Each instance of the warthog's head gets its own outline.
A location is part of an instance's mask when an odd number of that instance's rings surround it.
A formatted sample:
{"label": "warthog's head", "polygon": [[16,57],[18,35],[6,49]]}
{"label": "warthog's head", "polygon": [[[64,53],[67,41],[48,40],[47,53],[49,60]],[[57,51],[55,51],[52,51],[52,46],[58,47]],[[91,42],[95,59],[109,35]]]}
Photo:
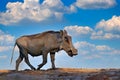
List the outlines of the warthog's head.
{"label": "warthog's head", "polygon": [[68,35],[66,30],[62,31],[62,29],[60,32],[62,36],[62,42],[60,48],[65,51],[66,51],[68,55],[72,57],[72,56],[77,55],[78,51],[77,53],[77,48],[76,50],[72,43],[72,37]]}

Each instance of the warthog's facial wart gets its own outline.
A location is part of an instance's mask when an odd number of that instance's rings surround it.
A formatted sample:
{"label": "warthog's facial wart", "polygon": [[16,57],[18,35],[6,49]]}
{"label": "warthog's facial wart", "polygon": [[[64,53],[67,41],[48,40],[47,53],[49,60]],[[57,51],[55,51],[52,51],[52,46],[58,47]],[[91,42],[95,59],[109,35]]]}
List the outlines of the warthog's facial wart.
{"label": "warthog's facial wart", "polygon": [[66,51],[68,55],[72,57],[73,56],[77,55],[78,52],[77,49],[75,49],[73,45],[71,36],[70,36],[66,33],[68,32],[64,30],[63,32],[63,36],[62,49]]}

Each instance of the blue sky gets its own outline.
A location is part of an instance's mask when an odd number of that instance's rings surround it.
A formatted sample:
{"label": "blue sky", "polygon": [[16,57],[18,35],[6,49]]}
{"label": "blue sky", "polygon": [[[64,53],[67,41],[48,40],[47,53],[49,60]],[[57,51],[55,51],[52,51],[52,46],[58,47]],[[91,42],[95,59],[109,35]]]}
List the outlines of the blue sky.
{"label": "blue sky", "polygon": [[[50,30],[54,30],[57,31],[65,29],[72,36],[74,45],[78,50],[78,55],[72,58],[70,57],[63,51],[56,53],[56,67],[62,67],[83,68],[120,68],[120,44],[119,46],[120,40],[120,0],[1,0],[0,3],[0,69],[14,69],[15,67],[15,62],[19,54],[18,51],[17,46],[16,48],[14,56],[13,64],[9,66],[10,62],[11,54],[13,46],[14,43],[17,38],[23,35],[27,35],[32,34],[39,33]],[[30,60],[31,64],[37,67],[37,65],[41,63],[41,57],[33,58],[30,55]],[[50,60],[48,54],[48,62],[43,68],[43,69],[50,68],[51,66]],[[23,61],[20,65],[20,69],[24,69],[29,68]]]}

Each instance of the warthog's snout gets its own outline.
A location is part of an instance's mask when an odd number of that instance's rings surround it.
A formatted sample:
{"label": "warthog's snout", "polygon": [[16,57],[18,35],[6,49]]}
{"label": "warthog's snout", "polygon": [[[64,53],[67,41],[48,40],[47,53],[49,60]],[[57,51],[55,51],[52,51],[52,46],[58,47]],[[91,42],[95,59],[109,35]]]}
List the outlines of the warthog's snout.
{"label": "warthog's snout", "polygon": [[72,49],[68,51],[67,50],[68,55],[72,57],[78,54],[78,53],[77,49]]}
{"label": "warthog's snout", "polygon": [[73,53],[72,51],[73,55],[78,55],[78,50],[76,49],[71,50],[73,51]]}

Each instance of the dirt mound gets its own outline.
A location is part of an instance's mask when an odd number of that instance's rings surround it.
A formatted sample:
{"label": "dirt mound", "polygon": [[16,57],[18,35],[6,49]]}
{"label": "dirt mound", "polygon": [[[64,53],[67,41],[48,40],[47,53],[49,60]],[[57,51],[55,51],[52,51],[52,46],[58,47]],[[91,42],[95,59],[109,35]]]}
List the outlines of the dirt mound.
{"label": "dirt mound", "polygon": [[0,80],[120,80],[120,69],[82,69],[66,68],[58,68],[54,70],[49,69],[47,70],[39,70],[35,71],[29,70],[20,71],[8,70],[0,70]]}

